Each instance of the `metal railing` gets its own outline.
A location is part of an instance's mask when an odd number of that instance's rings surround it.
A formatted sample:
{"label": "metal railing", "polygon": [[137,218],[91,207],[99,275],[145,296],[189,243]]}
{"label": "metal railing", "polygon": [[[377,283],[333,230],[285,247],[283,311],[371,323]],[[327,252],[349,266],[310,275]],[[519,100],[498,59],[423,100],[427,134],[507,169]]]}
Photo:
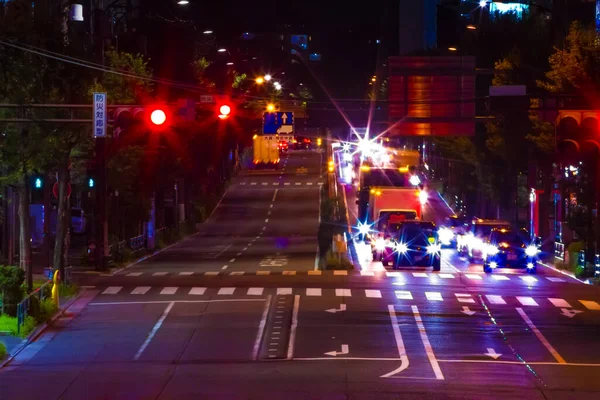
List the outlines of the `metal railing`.
{"label": "metal railing", "polygon": [[140,235],[129,239],[129,246],[131,250],[136,251],[137,251],[145,247],[146,247],[146,235]]}
{"label": "metal railing", "polygon": [[40,304],[47,297],[46,292],[46,288],[49,288],[53,281],[48,281],[35,290],[31,293],[17,305],[17,334],[20,335],[21,329],[30,310],[31,306],[31,300],[33,297],[37,297]]}

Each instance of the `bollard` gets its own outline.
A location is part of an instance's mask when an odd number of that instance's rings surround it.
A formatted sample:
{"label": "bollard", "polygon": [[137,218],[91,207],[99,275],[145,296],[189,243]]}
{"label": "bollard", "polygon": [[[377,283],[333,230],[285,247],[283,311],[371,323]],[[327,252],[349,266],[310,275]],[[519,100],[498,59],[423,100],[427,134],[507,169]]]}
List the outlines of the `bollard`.
{"label": "bollard", "polygon": [[52,300],[58,309],[59,307],[59,272],[57,269],[54,273],[53,280],[52,278],[53,283],[52,290]]}

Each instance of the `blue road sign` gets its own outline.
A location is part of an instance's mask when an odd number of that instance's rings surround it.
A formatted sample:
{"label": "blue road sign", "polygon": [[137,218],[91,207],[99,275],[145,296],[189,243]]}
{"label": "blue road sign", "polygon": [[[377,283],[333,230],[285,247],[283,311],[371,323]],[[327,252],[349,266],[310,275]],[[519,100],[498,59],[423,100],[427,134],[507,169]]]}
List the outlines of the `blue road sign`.
{"label": "blue road sign", "polygon": [[293,112],[276,112],[270,113],[268,112],[264,114],[263,123],[263,134],[276,134],[281,126],[292,126],[294,123],[294,116]]}

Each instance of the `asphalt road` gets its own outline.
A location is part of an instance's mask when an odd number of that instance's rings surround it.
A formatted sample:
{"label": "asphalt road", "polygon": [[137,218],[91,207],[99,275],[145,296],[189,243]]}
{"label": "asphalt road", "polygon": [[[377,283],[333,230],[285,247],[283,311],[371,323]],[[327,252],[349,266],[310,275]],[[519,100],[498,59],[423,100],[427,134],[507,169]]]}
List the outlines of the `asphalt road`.
{"label": "asphalt road", "polygon": [[282,172],[253,173],[237,178],[200,234],[114,276],[79,276],[80,282],[89,286],[61,319],[0,370],[0,400],[57,399],[427,399],[598,399],[600,392],[600,289],[543,268],[534,276],[511,270],[486,274],[448,250],[444,252],[443,270],[438,273],[422,268],[389,271],[366,268],[360,271],[314,271],[321,157],[318,152],[291,153]]}

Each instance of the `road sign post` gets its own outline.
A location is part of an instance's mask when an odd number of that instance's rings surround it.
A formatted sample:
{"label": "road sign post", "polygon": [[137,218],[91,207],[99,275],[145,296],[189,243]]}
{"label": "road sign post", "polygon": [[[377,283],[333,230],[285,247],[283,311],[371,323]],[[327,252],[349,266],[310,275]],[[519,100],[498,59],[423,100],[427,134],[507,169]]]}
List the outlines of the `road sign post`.
{"label": "road sign post", "polygon": [[96,253],[96,267],[99,271],[107,269],[108,251],[109,253],[108,240],[107,203],[106,198],[107,192],[105,147],[106,149],[106,112],[107,98],[106,93],[93,93],[94,102],[93,107],[94,111],[93,126],[93,132],[96,139],[96,144],[95,148],[96,152],[97,177],[96,192],[96,238],[97,242]]}
{"label": "road sign post", "polygon": [[294,112],[265,112],[263,118],[263,134],[293,134],[294,130]]}

